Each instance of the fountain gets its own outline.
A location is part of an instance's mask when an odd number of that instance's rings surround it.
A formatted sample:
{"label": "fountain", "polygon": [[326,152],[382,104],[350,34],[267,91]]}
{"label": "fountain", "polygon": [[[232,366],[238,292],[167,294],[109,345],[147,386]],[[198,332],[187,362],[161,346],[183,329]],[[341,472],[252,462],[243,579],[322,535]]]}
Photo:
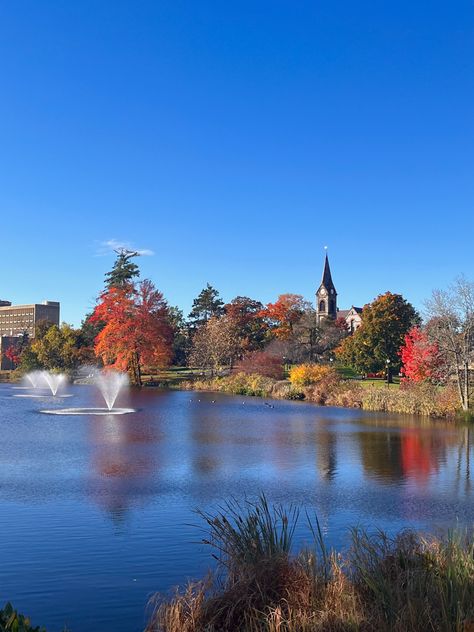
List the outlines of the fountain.
{"label": "fountain", "polygon": [[37,389],[41,387],[41,384],[43,380],[43,372],[39,371],[33,371],[25,375],[25,379],[29,382],[32,388]]}
{"label": "fountain", "polygon": [[58,389],[66,380],[66,376],[63,374],[54,374],[43,370],[42,374],[45,381],[51,391],[52,395],[56,396]]}
{"label": "fountain", "polygon": [[115,408],[114,405],[120,393],[128,384],[128,374],[115,371],[104,370],[93,376],[93,382],[99,389],[103,397],[107,407],[103,408],[96,407],[96,408],[69,408],[40,411],[47,414],[64,415],[82,415],[86,414],[99,415],[121,415],[135,412],[135,409],[129,408]]}
{"label": "fountain", "polygon": [[[25,375],[25,379],[28,381],[35,392],[31,393],[14,395],[17,397],[42,398],[53,396],[62,398],[70,397],[70,394],[58,394],[59,389],[67,380],[67,376],[63,374],[57,374],[45,370],[43,371],[34,371]],[[51,395],[43,393],[42,391],[49,389]],[[15,387],[17,388],[29,388],[26,386],[21,387]]]}
{"label": "fountain", "polygon": [[121,389],[128,385],[128,378],[127,374],[113,371],[109,371],[107,372],[103,372],[98,375],[96,379],[96,383],[99,388],[110,412],[113,407]]}

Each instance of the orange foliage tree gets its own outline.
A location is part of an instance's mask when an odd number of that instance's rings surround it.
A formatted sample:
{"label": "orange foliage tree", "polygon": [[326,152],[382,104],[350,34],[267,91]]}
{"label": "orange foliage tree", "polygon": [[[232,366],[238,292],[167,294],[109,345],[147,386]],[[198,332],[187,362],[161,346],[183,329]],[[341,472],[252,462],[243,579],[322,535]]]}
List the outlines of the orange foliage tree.
{"label": "orange foliage tree", "polygon": [[128,283],[121,287],[111,287],[102,294],[91,318],[91,322],[103,322],[104,326],[95,339],[94,348],[96,356],[101,358],[104,365],[123,371],[128,371],[134,384],[141,385],[143,368],[147,366],[166,366],[171,362],[173,331],[170,321],[168,306],[162,295],[148,279],[136,284]]}
{"label": "orange foliage tree", "polygon": [[294,325],[299,321],[306,310],[310,308],[310,304],[300,295],[294,294],[283,294],[278,297],[277,302],[267,304],[265,308],[259,314],[267,322],[273,333],[276,337],[282,340],[288,340],[292,335]]}

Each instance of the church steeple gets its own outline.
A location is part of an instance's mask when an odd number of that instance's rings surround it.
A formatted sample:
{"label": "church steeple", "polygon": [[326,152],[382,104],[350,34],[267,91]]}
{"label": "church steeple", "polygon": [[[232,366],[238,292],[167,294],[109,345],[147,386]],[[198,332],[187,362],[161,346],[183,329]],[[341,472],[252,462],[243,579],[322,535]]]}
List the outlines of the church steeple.
{"label": "church steeple", "polygon": [[337,319],[337,292],[334,284],[332,278],[327,252],[326,251],[323,273],[321,283],[316,293],[316,306],[317,322],[320,323],[322,319],[327,318]]}
{"label": "church steeple", "polygon": [[329,293],[332,288],[335,294],[335,287],[332,279],[328,256],[326,252],[325,261],[322,279],[322,286],[324,286]]}

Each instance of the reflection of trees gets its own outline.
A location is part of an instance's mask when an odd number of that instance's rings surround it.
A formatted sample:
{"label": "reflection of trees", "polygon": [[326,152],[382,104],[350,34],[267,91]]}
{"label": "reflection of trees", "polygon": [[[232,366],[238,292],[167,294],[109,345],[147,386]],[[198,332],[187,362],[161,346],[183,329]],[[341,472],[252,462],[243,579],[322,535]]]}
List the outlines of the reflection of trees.
{"label": "reflection of trees", "polygon": [[402,431],[401,439],[402,457],[402,467],[404,472],[407,477],[412,477],[421,482],[427,481],[431,474],[439,470],[439,463],[445,450],[439,435],[436,436],[421,434],[413,430]]}
{"label": "reflection of trees", "polygon": [[[229,452],[228,440],[223,434],[222,407],[206,400],[200,403],[195,398],[192,404],[189,408],[189,414],[191,422],[191,435],[190,448],[192,452],[191,457],[191,464],[193,472],[199,475],[217,474],[222,468],[224,463],[223,458],[228,459],[223,455],[223,451]],[[230,451],[229,458],[232,458],[232,451]]]}
{"label": "reflection of trees", "polygon": [[455,482],[458,489],[462,479],[464,479],[464,490],[467,494],[471,489],[470,466],[471,436],[470,429],[467,426],[461,429],[461,439],[459,442],[456,465],[456,473]]}
{"label": "reflection of trees", "polygon": [[153,428],[142,419],[140,423],[118,416],[111,415],[95,419],[91,418],[89,429],[92,447],[93,478],[90,482],[90,490],[95,502],[112,514],[113,518],[120,520],[128,508],[137,498],[144,497],[148,492],[153,474],[156,469],[154,453],[158,437]]}
{"label": "reflection of trees", "polygon": [[368,475],[372,475],[382,479],[388,482],[400,480],[403,476],[403,472],[401,464],[401,442],[399,433],[381,432],[362,432],[358,434],[360,445],[362,463],[364,470]]}
{"label": "reflection of trees", "polygon": [[404,479],[415,480],[420,483],[428,480],[431,475],[439,470],[439,464],[445,457],[447,445],[450,441],[449,436],[435,432],[432,433],[411,428],[404,428],[397,432],[364,432],[359,434],[360,447],[363,467],[367,474],[375,476],[389,482]]}
{"label": "reflection of trees", "polygon": [[317,469],[322,479],[328,481],[333,480],[335,476],[337,467],[337,456],[336,452],[337,442],[335,431],[331,431],[331,424],[328,425],[322,421],[318,426],[315,439],[316,453],[316,459]]}

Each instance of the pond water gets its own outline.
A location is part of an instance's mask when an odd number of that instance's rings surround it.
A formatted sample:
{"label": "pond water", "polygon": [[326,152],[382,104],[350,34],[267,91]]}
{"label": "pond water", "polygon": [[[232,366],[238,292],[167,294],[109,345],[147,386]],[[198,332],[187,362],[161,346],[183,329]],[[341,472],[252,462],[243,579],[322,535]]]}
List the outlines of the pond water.
{"label": "pond water", "polygon": [[[271,501],[302,504],[311,512],[316,511],[329,544],[339,547],[347,544],[349,526],[380,527],[392,532],[407,526],[433,530],[473,523],[474,513],[470,468],[472,433],[467,427],[336,408],[319,408],[310,404],[274,401],[272,409],[264,400],[206,393],[134,391],[122,395],[117,405],[137,408],[137,413],[121,416],[45,416],[40,409],[68,406],[103,406],[94,387],[70,386],[68,400],[18,398],[12,385],[0,385],[0,604],[10,599],[19,610],[30,615],[33,623],[45,625],[49,632],[59,632],[66,624],[70,631],[139,632],[144,629],[146,601],[154,591],[166,591],[189,578],[201,576],[210,565],[209,551],[201,544],[194,508],[213,509],[230,496],[253,499],[263,490]],[[302,522],[297,541],[308,540],[308,531]]]}

